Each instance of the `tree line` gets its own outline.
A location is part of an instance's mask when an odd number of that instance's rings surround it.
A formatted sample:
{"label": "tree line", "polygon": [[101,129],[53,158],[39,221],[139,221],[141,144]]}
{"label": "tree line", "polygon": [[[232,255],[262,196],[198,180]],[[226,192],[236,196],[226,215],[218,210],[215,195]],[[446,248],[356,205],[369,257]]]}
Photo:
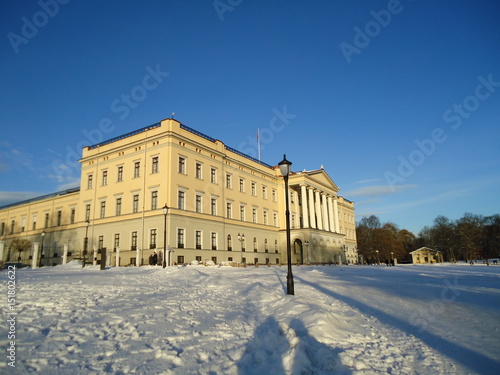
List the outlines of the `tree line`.
{"label": "tree line", "polygon": [[424,246],[442,251],[446,261],[455,262],[459,260],[469,261],[475,259],[484,259],[500,257],[500,215],[485,216],[466,213],[460,219],[452,220],[440,215],[434,219],[432,226],[426,226],[419,232],[417,236],[405,229],[400,230],[396,224],[390,222],[381,223],[378,217],[374,215],[362,218],[356,226],[356,231],[358,247],[358,252],[366,262],[373,263],[384,262],[396,258],[400,261],[411,259],[410,252]]}

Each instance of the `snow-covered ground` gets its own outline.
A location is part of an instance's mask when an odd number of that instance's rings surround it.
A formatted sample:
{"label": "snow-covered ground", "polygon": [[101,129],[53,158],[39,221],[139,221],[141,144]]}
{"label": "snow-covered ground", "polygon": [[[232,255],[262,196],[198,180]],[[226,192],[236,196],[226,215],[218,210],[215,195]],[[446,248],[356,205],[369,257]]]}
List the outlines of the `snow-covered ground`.
{"label": "snow-covered ground", "polygon": [[[243,268],[195,266],[163,268],[149,266],[138,268],[111,268],[101,272],[96,266],[84,268],[73,262],[64,266],[16,270],[16,311],[14,328],[7,320],[13,315],[7,303],[8,287],[7,270],[0,273],[4,287],[0,341],[4,353],[0,363],[0,373],[25,374],[34,372],[49,374],[333,374],[500,374],[500,266],[467,265],[463,264],[380,266],[294,266],[295,296],[286,296],[286,267],[253,267]],[[10,367],[8,333],[15,329],[15,369]]]}

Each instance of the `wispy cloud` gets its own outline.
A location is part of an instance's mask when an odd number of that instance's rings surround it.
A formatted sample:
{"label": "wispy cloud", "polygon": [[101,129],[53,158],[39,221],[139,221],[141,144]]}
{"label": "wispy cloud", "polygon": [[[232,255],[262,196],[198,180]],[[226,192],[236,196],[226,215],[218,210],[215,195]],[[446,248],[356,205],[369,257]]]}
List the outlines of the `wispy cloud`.
{"label": "wispy cloud", "polygon": [[33,192],[18,192],[0,191],[0,206],[1,206],[21,201],[33,198],[39,196],[43,195],[43,193]]}
{"label": "wispy cloud", "polygon": [[399,185],[395,186],[383,185],[375,185],[367,186],[356,189],[350,191],[345,193],[345,196],[352,197],[360,196],[373,197],[386,195],[398,193],[405,190],[417,187],[417,185],[406,184],[408,185]]}
{"label": "wispy cloud", "polygon": [[453,190],[431,196],[418,200],[395,204],[396,205],[387,206],[387,210],[402,210],[410,208],[417,206],[420,206],[435,202],[447,200],[451,200],[465,196],[471,193],[475,189],[471,188],[465,188],[463,189]]}
{"label": "wispy cloud", "polygon": [[356,180],[355,184],[362,184],[371,183],[381,181],[383,180],[380,178],[375,178],[373,179],[368,179],[357,181]]}

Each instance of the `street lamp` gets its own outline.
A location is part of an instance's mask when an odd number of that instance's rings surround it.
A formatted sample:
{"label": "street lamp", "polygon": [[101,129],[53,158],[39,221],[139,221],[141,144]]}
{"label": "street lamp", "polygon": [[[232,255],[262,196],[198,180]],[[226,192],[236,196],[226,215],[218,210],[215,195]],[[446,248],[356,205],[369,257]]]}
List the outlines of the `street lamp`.
{"label": "street lamp", "polygon": [[243,262],[243,258],[242,254],[244,250],[243,245],[244,240],[245,242],[245,236],[242,232],[242,234],[238,233],[237,236],[237,237],[240,242],[241,246],[240,245],[241,253],[241,265]]}
{"label": "street lamp", "polygon": [[82,260],[82,268],[86,267],[85,266],[85,263],[87,251],[88,243],[88,231],[89,225],[90,223],[88,218],[85,222],[86,230],[86,232],[84,240],[84,246]]}
{"label": "street lamp", "polygon": [[166,224],[167,216],[169,208],[166,203],[162,209],[164,216],[164,241],[163,260],[163,268],[166,268],[167,262],[166,256],[167,248],[166,232],[167,234]]}
{"label": "street lamp", "polygon": [[379,250],[375,250],[377,254],[377,264],[380,264]]}
{"label": "street lamp", "polygon": [[284,159],[278,164],[285,183],[285,202],[286,232],[287,254],[288,269],[287,278],[287,294],[294,295],[294,282],[292,273],[291,256],[291,250],[290,227],[290,217],[288,195],[288,179],[290,172],[290,168],[292,163],[286,159],[286,155],[284,155]]}
{"label": "street lamp", "polygon": [[41,245],[40,256],[39,267],[43,266],[42,265],[43,248],[44,244],[45,231],[42,231],[41,235],[42,237]]}

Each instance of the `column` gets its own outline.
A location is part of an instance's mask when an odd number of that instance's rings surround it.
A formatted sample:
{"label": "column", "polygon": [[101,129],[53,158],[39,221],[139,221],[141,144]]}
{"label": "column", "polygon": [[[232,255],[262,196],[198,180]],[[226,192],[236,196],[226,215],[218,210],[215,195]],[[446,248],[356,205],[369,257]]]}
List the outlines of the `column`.
{"label": "column", "polygon": [[120,247],[116,247],[116,267],[119,267],[120,265]]}
{"label": "column", "polygon": [[335,231],[336,233],[340,233],[340,229],[338,211],[338,204],[337,199],[334,199],[333,203],[334,203],[333,207],[334,211],[335,227]]}
{"label": "column", "polygon": [[336,232],[335,224],[335,220],[333,208],[333,201],[331,196],[328,196],[327,199],[328,212],[330,231],[332,232]]}
{"label": "column", "polygon": [[67,263],[68,249],[68,244],[66,243],[65,242],[64,246],[62,262],[63,265]]}
{"label": "column", "polygon": [[323,222],[324,230],[329,231],[329,220],[327,206],[326,198],[326,194],[324,193],[321,194],[322,198],[323,214]]}
{"label": "column", "polygon": [[140,251],[138,245],[136,248],[136,266],[139,267],[141,266],[141,264]]}
{"label": "column", "polygon": [[4,264],[3,263],[3,259],[4,253],[5,243],[4,241],[0,241],[0,263]]}
{"label": "column", "polygon": [[37,242],[36,242],[33,244],[33,248],[32,265],[32,269],[34,269],[38,268],[39,247],[39,243]]}
{"label": "column", "polygon": [[321,202],[320,197],[319,190],[316,190],[315,193],[316,206],[317,220],[317,225],[318,229],[323,230],[322,210],[321,206]]}
{"label": "column", "polygon": [[309,187],[308,189],[309,191],[309,205],[310,223],[310,227],[312,228],[316,228],[316,219],[314,205],[314,198],[313,193],[314,195],[313,189]]}
{"label": "column", "polygon": [[303,224],[304,228],[309,228],[309,215],[307,201],[307,194],[306,187],[303,183],[303,185],[301,185],[301,200],[302,208]]}

